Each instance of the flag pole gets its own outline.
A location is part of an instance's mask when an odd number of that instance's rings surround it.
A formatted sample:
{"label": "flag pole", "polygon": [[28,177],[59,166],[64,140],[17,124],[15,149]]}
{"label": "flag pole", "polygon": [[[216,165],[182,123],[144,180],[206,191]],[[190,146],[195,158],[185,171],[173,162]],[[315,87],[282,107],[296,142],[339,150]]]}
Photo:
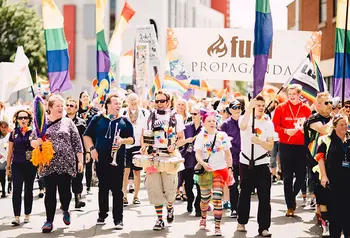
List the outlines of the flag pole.
{"label": "flag pole", "polygon": [[344,107],[345,95],[345,91],[346,81],[345,82],[346,75],[345,77],[346,71],[346,56],[347,50],[346,52],[347,44],[347,39],[348,21],[348,16],[349,0],[347,0],[346,9],[346,15],[345,28],[344,45],[344,49],[343,66],[343,70],[342,87],[342,104]]}

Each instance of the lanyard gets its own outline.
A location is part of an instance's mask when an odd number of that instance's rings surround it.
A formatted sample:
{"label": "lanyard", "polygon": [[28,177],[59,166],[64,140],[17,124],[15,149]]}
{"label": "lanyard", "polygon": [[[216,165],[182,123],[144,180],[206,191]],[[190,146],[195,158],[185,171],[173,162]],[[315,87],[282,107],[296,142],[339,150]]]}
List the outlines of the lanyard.
{"label": "lanyard", "polygon": [[342,149],[345,154],[345,161],[347,161],[347,159],[348,145],[346,141],[345,145],[339,137],[339,142],[341,145]]}
{"label": "lanyard", "polygon": [[288,104],[293,120],[294,122],[296,117],[298,120],[297,116],[298,118],[299,111],[301,107],[301,105],[299,105],[298,110],[296,114],[296,116],[294,116],[294,114],[290,105],[291,104]]}

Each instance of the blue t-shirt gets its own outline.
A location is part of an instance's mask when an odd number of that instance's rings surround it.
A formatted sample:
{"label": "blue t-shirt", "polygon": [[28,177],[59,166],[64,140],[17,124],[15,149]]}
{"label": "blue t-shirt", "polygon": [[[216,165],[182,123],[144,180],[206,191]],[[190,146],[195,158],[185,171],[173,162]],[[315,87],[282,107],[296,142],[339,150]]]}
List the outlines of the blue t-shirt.
{"label": "blue t-shirt", "polygon": [[[127,118],[121,117],[115,120],[111,120],[101,115],[94,116],[84,134],[84,136],[89,136],[94,142],[94,144],[99,156],[98,161],[100,163],[111,163],[112,161],[111,153],[113,140],[114,138],[116,126],[117,124],[117,130],[120,130],[119,138],[126,138],[130,137],[134,138],[133,126]],[[124,165],[126,149],[124,144],[118,149],[117,160],[117,164],[123,163]]]}

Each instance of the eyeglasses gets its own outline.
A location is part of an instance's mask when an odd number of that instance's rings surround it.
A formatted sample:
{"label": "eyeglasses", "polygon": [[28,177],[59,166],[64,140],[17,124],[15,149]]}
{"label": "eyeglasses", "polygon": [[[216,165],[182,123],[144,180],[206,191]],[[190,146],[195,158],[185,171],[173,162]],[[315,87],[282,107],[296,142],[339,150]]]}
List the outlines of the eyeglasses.
{"label": "eyeglasses", "polygon": [[160,103],[164,103],[168,101],[164,99],[160,99],[162,100],[155,100],[156,105],[157,104]]}
{"label": "eyeglasses", "polygon": [[197,116],[199,114],[197,113],[191,113],[192,116]]}
{"label": "eyeglasses", "polygon": [[66,104],[66,107],[74,108],[75,106],[76,105],[70,104]]}
{"label": "eyeglasses", "polygon": [[241,108],[241,106],[232,106],[231,108],[234,110],[240,110]]}
{"label": "eyeglasses", "polygon": [[346,109],[350,108],[350,106],[344,106],[344,108],[348,108]]}
{"label": "eyeglasses", "polygon": [[30,118],[28,116],[20,117],[21,116],[17,117],[17,120],[28,120]]}
{"label": "eyeglasses", "polygon": [[330,104],[331,105],[332,105],[332,101],[327,101],[323,103],[326,105],[326,106]]}

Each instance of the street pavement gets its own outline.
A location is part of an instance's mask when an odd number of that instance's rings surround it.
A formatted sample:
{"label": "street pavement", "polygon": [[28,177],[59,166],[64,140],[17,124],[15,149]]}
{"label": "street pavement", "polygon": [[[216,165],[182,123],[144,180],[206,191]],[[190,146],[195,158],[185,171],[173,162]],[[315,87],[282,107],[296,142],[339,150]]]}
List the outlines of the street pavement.
{"label": "street pavement", "polygon": [[[208,214],[207,231],[199,230],[199,219],[192,214],[188,214],[186,210],[186,202],[176,201],[174,206],[175,210],[175,221],[170,225],[166,223],[166,228],[162,231],[153,231],[152,229],[156,219],[155,211],[149,203],[147,199],[147,194],[142,183],[140,195],[141,205],[129,205],[124,210],[124,229],[120,231],[115,230],[111,212],[106,220],[106,225],[102,226],[96,226],[98,210],[98,188],[92,188],[92,194],[86,195],[86,191],[83,195],[83,200],[87,203],[86,207],[81,210],[74,209],[74,199],[70,204],[72,220],[70,227],[63,224],[62,217],[62,213],[59,209],[60,205],[58,202],[54,224],[54,231],[50,234],[41,234],[41,227],[45,220],[44,199],[38,199],[38,188],[34,190],[34,200],[32,216],[30,223],[23,224],[24,214],[21,218],[21,225],[17,227],[12,227],[11,222],[13,218],[11,195],[6,198],[0,199],[0,238],[30,238],[53,237],[118,237],[125,238],[170,237],[179,238],[212,237],[214,232],[214,220],[212,212]],[[315,224],[314,212],[305,210],[298,206],[295,218],[288,218],[284,216],[285,210],[285,205],[283,193],[283,185],[272,185],[272,194],[271,198],[272,216],[271,226],[270,230],[274,237],[280,238],[315,237],[321,237],[321,228]],[[229,217],[229,212],[227,209],[224,213],[221,226],[223,237],[235,237],[239,238],[248,237],[258,237],[257,212],[257,197],[255,194],[252,198],[252,202],[249,222],[246,227],[249,232],[243,233],[236,232],[237,220]],[[129,203],[132,200],[133,194],[128,194]],[[301,199],[298,197],[298,204],[301,204]]]}

